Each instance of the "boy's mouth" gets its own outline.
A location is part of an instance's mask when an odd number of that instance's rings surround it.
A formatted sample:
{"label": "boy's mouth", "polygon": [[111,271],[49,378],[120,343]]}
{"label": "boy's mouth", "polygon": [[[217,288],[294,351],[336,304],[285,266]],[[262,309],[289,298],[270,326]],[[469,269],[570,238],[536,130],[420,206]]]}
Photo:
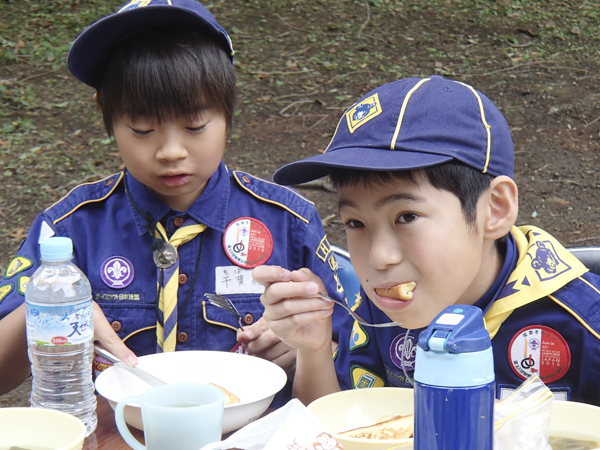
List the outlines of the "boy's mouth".
{"label": "boy's mouth", "polygon": [[191,177],[187,174],[179,174],[175,175],[164,175],[159,177],[162,182],[168,186],[173,187],[181,186],[188,182]]}
{"label": "boy's mouth", "polygon": [[411,300],[413,296],[413,291],[416,286],[416,282],[412,281],[394,286],[390,288],[376,288],[375,291],[379,296],[386,297],[406,301]]}

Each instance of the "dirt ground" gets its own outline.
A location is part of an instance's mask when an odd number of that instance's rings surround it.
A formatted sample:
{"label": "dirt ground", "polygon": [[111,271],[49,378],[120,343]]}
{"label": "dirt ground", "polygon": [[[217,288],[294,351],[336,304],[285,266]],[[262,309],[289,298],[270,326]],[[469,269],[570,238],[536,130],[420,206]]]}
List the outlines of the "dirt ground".
{"label": "dirt ground", "polygon": [[[600,118],[599,15],[596,1],[474,1],[312,0],[216,0],[207,5],[231,35],[236,54],[235,65],[238,75],[239,103],[225,158],[227,165],[269,179],[277,166],[324,150],[344,110],[375,86],[404,77],[438,74],[471,84],[495,102],[510,123],[516,152],[516,178],[520,191],[520,212],[517,224],[532,224],[548,230],[568,247],[600,245]],[[119,6],[121,1],[55,0],[51,11],[43,2],[23,0],[5,1],[0,4],[0,31],[3,52],[0,56],[1,133],[0,138],[0,272],[1,276],[36,214],[83,181],[92,181],[120,169],[117,147],[107,139],[92,100],[93,91],[72,78],[63,64],[66,48],[84,24]],[[318,186],[298,188],[317,205],[331,243],[345,246],[344,232],[337,212],[336,195]],[[62,48],[55,43],[51,55],[39,51],[50,39],[62,38]]]}

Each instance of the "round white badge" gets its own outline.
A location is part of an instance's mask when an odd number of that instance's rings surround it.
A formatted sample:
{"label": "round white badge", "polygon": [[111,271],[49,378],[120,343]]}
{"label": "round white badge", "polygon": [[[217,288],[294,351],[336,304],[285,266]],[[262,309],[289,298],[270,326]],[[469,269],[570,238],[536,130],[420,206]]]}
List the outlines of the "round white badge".
{"label": "round white badge", "polygon": [[548,327],[539,325],[534,325],[523,328],[515,334],[509,346],[508,357],[514,371],[521,379],[527,379],[537,374],[542,381],[549,383],[556,381],[563,377],[569,369],[571,361],[571,355],[569,347],[564,338],[556,331]]}
{"label": "round white badge", "polygon": [[223,239],[223,247],[229,259],[235,264],[244,268],[253,268],[263,264],[268,260],[272,253],[273,249],[273,239],[271,233],[264,223],[254,218],[244,217],[231,222],[227,227]]}

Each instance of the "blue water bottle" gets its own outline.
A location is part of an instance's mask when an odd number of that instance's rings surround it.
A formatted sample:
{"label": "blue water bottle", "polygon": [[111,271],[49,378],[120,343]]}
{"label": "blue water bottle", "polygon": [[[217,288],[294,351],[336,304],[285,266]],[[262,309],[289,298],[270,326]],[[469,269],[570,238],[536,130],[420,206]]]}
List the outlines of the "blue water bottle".
{"label": "blue water bottle", "polygon": [[415,417],[414,450],[493,450],[494,373],[494,364],[490,336],[484,325],[482,312],[479,308],[468,305],[454,305],[443,310],[420,336],[416,353],[414,381],[415,405]]}

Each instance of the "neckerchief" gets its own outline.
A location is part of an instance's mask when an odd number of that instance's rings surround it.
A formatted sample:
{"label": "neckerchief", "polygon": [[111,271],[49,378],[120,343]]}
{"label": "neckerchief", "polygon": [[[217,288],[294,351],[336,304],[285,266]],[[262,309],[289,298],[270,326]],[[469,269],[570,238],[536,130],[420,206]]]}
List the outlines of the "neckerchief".
{"label": "neckerchief", "polygon": [[589,270],[553,237],[541,229],[531,226],[516,227],[512,226],[511,233],[516,243],[518,254],[518,259],[516,267],[496,300],[484,316],[486,326],[492,339],[502,324],[515,309],[545,297],[551,294]]}

